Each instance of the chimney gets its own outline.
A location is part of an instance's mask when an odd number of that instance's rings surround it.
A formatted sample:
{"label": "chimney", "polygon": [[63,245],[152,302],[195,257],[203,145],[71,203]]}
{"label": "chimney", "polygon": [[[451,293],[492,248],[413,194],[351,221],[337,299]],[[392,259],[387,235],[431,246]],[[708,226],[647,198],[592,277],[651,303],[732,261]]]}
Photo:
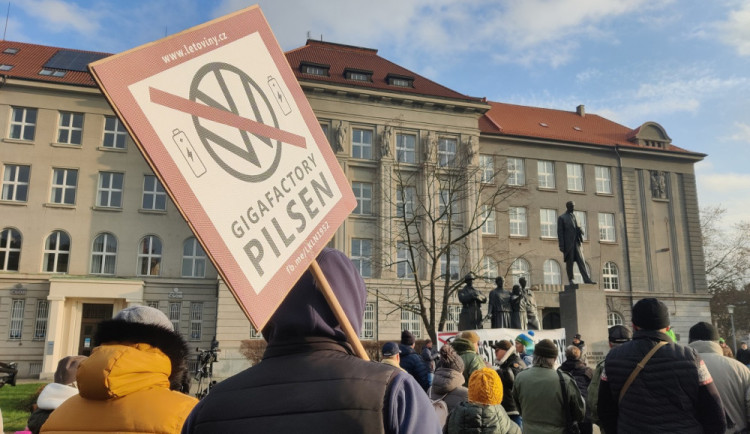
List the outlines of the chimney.
{"label": "chimney", "polygon": [[585,107],[582,103],[581,105],[578,105],[576,109],[577,114],[582,117],[585,117]]}

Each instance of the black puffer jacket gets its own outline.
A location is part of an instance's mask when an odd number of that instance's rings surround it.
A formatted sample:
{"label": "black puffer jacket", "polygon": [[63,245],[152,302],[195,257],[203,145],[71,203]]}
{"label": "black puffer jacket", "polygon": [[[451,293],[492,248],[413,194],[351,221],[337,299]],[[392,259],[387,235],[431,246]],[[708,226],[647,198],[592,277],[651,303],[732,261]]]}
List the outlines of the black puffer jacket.
{"label": "black puffer jacket", "polygon": [[516,376],[523,370],[526,369],[526,365],[515,352],[515,348],[511,348],[506,354],[510,353],[510,355],[505,359],[497,370],[496,370],[502,381],[504,392],[502,402],[503,407],[509,415],[518,415],[519,411],[513,398],[512,391]]}
{"label": "black puffer jacket", "polygon": [[426,391],[430,388],[429,378],[429,368],[420,355],[410,346],[399,344],[400,354],[400,366],[415,378],[422,388]]}
{"label": "black puffer jacket", "polygon": [[[683,433],[724,433],[726,425],[724,413],[718,392],[704,363],[692,348],[674,343],[668,335],[659,331],[637,330],[632,341],[611,349],[606,358],[599,391],[598,412],[602,428],[608,433]],[[640,372],[620,402],[618,400],[621,389],[634,368],[659,341],[669,342],[657,351]]]}

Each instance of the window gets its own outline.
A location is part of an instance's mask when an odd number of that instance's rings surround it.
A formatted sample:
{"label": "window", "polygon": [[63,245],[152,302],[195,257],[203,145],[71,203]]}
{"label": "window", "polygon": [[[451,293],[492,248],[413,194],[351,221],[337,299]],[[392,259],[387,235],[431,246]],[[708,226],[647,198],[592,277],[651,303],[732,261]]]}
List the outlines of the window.
{"label": "window", "polygon": [[550,161],[539,160],[537,164],[538,176],[538,187],[542,189],[552,189],[556,188],[554,163]]}
{"label": "window", "polygon": [[561,269],[559,264],[556,260],[549,259],[544,262],[543,266],[544,276],[544,284],[557,285],[561,285]]}
{"label": "window", "polygon": [[5,64],[0,64],[0,71],[8,71],[12,69],[13,67],[13,65]]}
{"label": "window", "polygon": [[623,319],[621,315],[615,312],[610,312],[609,314],[608,312],[608,317],[607,321],[608,327],[611,327],[617,325],[623,325]]}
{"label": "window", "polygon": [[401,329],[410,331],[416,339],[421,339],[421,318],[419,312],[421,307],[417,304],[404,306],[401,311]]}
{"label": "window", "polygon": [[583,168],[581,164],[573,163],[567,163],[567,190],[572,191],[584,191]]}
{"label": "window", "polygon": [[142,204],[142,208],[145,210],[155,210],[162,211],[166,210],[166,193],[161,183],[155,175],[144,175],[144,182]]}
{"label": "window", "polygon": [[507,167],[508,177],[507,184],[513,186],[521,186],[525,185],[525,175],[524,160],[520,158],[513,158],[509,157],[507,160]]}
{"label": "window", "polygon": [[113,234],[109,233],[102,233],[97,236],[93,243],[92,250],[91,273],[94,274],[115,275],[115,269],[117,250],[117,240]]}
{"label": "window", "polygon": [[70,239],[68,234],[62,231],[54,231],[46,238],[44,253],[44,271],[49,272],[65,273],[68,271],[68,267],[70,251]]}
{"label": "window", "polygon": [[372,72],[370,71],[365,71],[346,69],[344,72],[345,78],[351,80],[356,81],[371,82]]}
{"label": "window", "polygon": [[80,145],[82,141],[83,114],[79,113],[64,112],[60,112],[59,120],[60,120],[58,132],[58,143]]}
{"label": "window", "polygon": [[19,48],[9,47],[10,48],[6,48],[3,52],[4,54],[8,54],[13,55],[17,54],[20,50]]}
{"label": "window", "polygon": [[527,225],[526,208],[522,207],[510,207],[509,210],[510,232],[509,233],[510,236],[520,236],[522,237],[527,236]]}
{"label": "window", "polygon": [[138,266],[137,275],[144,276],[158,276],[160,273],[160,266],[162,255],[162,243],[160,239],[152,234],[142,239],[139,246],[138,257]]}
{"label": "window", "polygon": [[447,319],[445,325],[445,330],[451,332],[456,332],[460,330],[458,330],[459,318],[461,309],[461,305],[450,304],[446,306],[448,311],[447,315]]}
{"label": "window", "polygon": [[367,278],[372,277],[371,265],[372,253],[372,240],[366,239],[351,239],[351,259],[355,266],[355,267],[360,273],[363,278]]}
{"label": "window", "polygon": [[409,163],[416,163],[416,136],[409,134],[396,134],[396,159],[398,162]]}
{"label": "window", "polygon": [[37,115],[37,109],[31,108],[13,107],[11,116],[9,137],[12,139],[28,140],[29,141],[34,140]]}
{"label": "window", "polygon": [[611,177],[611,172],[609,167],[595,166],[596,193],[607,194],[612,194]]}
{"label": "window", "polygon": [[169,302],[169,314],[168,316],[173,325],[174,331],[179,332],[179,327],[181,312],[181,308],[182,302]]}
{"label": "window", "polygon": [[616,242],[614,223],[614,214],[610,213],[599,213],[598,217],[599,223],[600,241],[611,242]]}
{"label": "window", "polygon": [[438,213],[440,220],[447,220],[449,216],[452,222],[456,223],[461,221],[461,212],[460,203],[452,197],[452,192],[449,190],[440,190],[438,202],[439,206]]}
{"label": "window", "polygon": [[157,301],[147,301],[146,304],[148,307],[152,307],[156,309],[159,309],[159,302]]}
{"label": "window", "polygon": [[364,315],[362,328],[360,334],[360,339],[366,339],[371,340],[375,338],[376,311],[375,307],[375,303],[367,302],[365,305]]}
{"label": "window", "polygon": [[440,167],[453,166],[455,163],[456,154],[457,150],[457,140],[450,138],[440,138],[438,142],[438,164]]}
{"label": "window", "polygon": [[55,168],[53,170],[50,202],[57,204],[74,205],[76,200],[77,176],[79,172],[75,169],[67,169]]}
{"label": "window", "polygon": [[353,182],[352,185],[353,191],[357,201],[357,205],[352,214],[367,215],[371,215],[372,211],[372,183]]}
{"label": "window", "polygon": [[257,330],[251,325],[250,328],[250,339],[263,339],[263,337],[262,332],[261,332]]}
{"label": "window", "polygon": [[494,182],[494,160],[493,156],[489,155],[479,155],[479,166],[481,173],[481,183],[490,183]]}
{"label": "window", "polygon": [[482,214],[481,218],[485,221],[482,224],[481,230],[482,234],[492,235],[496,234],[496,221],[495,210],[491,208],[487,205],[482,205]]}
{"label": "window", "polygon": [[206,266],[206,255],[202,247],[195,237],[191,237],[184,242],[183,247],[182,270],[182,277],[201,278],[205,278]]}
{"label": "window", "polygon": [[450,260],[449,275],[448,272],[448,256],[445,254],[442,255],[440,259],[440,270],[441,276],[447,276],[449,280],[458,280],[460,271],[459,264],[459,257],[458,253],[456,249],[452,249],[450,255]]}
{"label": "window", "polygon": [[4,165],[1,200],[20,202],[26,202],[28,198],[28,193],[30,173],[30,166],[24,165],[19,165],[8,164]]}
{"label": "window", "polygon": [[99,178],[97,196],[97,206],[112,208],[121,208],[122,204],[123,184],[124,173],[108,172],[99,172]]}
{"label": "window", "polygon": [[602,275],[603,284],[605,290],[620,290],[619,285],[618,268],[614,262],[606,262],[603,268]]}
{"label": "window", "polygon": [[44,340],[46,336],[48,320],[49,306],[49,302],[46,300],[38,300],[37,303],[36,318],[35,323],[33,340]]}
{"label": "window", "polygon": [[[574,276],[574,280],[575,282],[579,282],[583,281],[583,278],[577,265],[574,264],[573,268]],[[587,274],[591,277],[592,276],[591,272],[591,268],[587,262],[584,263]]]}
{"label": "window", "polygon": [[371,130],[366,130],[354,128],[352,132],[352,154],[353,158],[368,159],[372,159],[372,140],[373,134]]}
{"label": "window", "polygon": [[511,268],[512,280],[514,285],[519,284],[519,280],[521,277],[525,277],[527,281],[527,288],[531,284],[530,281],[529,262],[522,258],[518,258],[512,263]]}
{"label": "window", "polygon": [[482,260],[482,278],[487,279],[494,280],[498,275],[498,264],[493,258],[485,256]]}
{"label": "window", "polygon": [[397,217],[405,217],[410,218],[414,216],[414,206],[416,195],[416,188],[407,186],[396,190],[396,213]]}
{"label": "window", "polygon": [[302,63],[300,68],[302,73],[321,76],[328,76],[330,66],[326,65],[319,65]]}
{"label": "window", "polygon": [[540,209],[540,220],[541,238],[557,238],[557,220],[556,211],[553,209]]}
{"label": "window", "polygon": [[22,239],[20,232],[12,228],[4,228],[0,234],[0,271],[18,271],[19,267]]}
{"label": "window", "polygon": [[104,134],[103,139],[102,146],[106,148],[121,149],[125,149],[127,134],[127,132],[123,125],[117,117],[113,116],[105,116]]}
{"label": "window", "polygon": [[409,255],[409,247],[407,243],[403,242],[397,242],[397,278],[402,279],[413,278],[413,270],[410,256]]}
{"label": "window", "polygon": [[389,85],[401,87],[412,87],[413,85],[414,77],[398,76],[391,74],[386,75],[386,80]]}
{"label": "window", "polygon": [[574,215],[578,224],[578,226],[582,229],[583,233],[582,237],[584,241],[588,240],[587,219],[587,213],[584,211],[578,211],[574,211]]}
{"label": "window", "polygon": [[197,340],[201,340],[202,332],[202,326],[203,302],[192,302],[190,305],[190,340],[196,341]]}
{"label": "window", "polygon": [[9,333],[9,339],[14,340],[20,340],[22,336],[23,322],[25,303],[25,299],[13,299],[11,302],[11,309]]}

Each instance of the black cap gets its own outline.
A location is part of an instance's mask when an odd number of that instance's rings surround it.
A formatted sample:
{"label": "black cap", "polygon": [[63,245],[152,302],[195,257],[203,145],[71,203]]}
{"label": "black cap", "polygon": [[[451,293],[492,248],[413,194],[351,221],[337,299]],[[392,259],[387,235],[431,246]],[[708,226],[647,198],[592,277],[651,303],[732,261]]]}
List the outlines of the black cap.
{"label": "black cap", "polygon": [[616,325],[609,328],[608,333],[608,338],[609,342],[621,344],[630,341],[632,338],[632,334],[631,330],[626,327],[622,325]]}
{"label": "black cap", "polygon": [[394,356],[399,353],[399,349],[398,345],[394,342],[387,342],[382,348],[381,352],[384,357],[390,357]]}

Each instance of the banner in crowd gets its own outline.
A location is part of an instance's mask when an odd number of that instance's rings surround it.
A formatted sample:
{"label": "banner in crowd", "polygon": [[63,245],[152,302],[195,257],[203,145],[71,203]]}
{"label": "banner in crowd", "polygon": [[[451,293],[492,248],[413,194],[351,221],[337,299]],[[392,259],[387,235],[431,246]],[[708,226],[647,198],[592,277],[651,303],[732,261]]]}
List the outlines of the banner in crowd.
{"label": "banner in crowd", "polygon": [[[564,352],[567,345],[566,340],[565,329],[534,330],[532,337],[529,331],[517,329],[501,328],[496,329],[485,329],[473,330],[479,335],[479,353],[487,362],[494,363],[495,359],[495,354],[492,345],[501,340],[508,340],[512,343],[515,343],[515,339],[519,334],[524,333],[532,338],[535,343],[545,339],[549,339],[553,341],[558,348],[559,353],[558,358],[558,363],[562,363],[564,359]],[[461,332],[439,332],[437,346],[439,350],[443,345],[448,344]]]}

